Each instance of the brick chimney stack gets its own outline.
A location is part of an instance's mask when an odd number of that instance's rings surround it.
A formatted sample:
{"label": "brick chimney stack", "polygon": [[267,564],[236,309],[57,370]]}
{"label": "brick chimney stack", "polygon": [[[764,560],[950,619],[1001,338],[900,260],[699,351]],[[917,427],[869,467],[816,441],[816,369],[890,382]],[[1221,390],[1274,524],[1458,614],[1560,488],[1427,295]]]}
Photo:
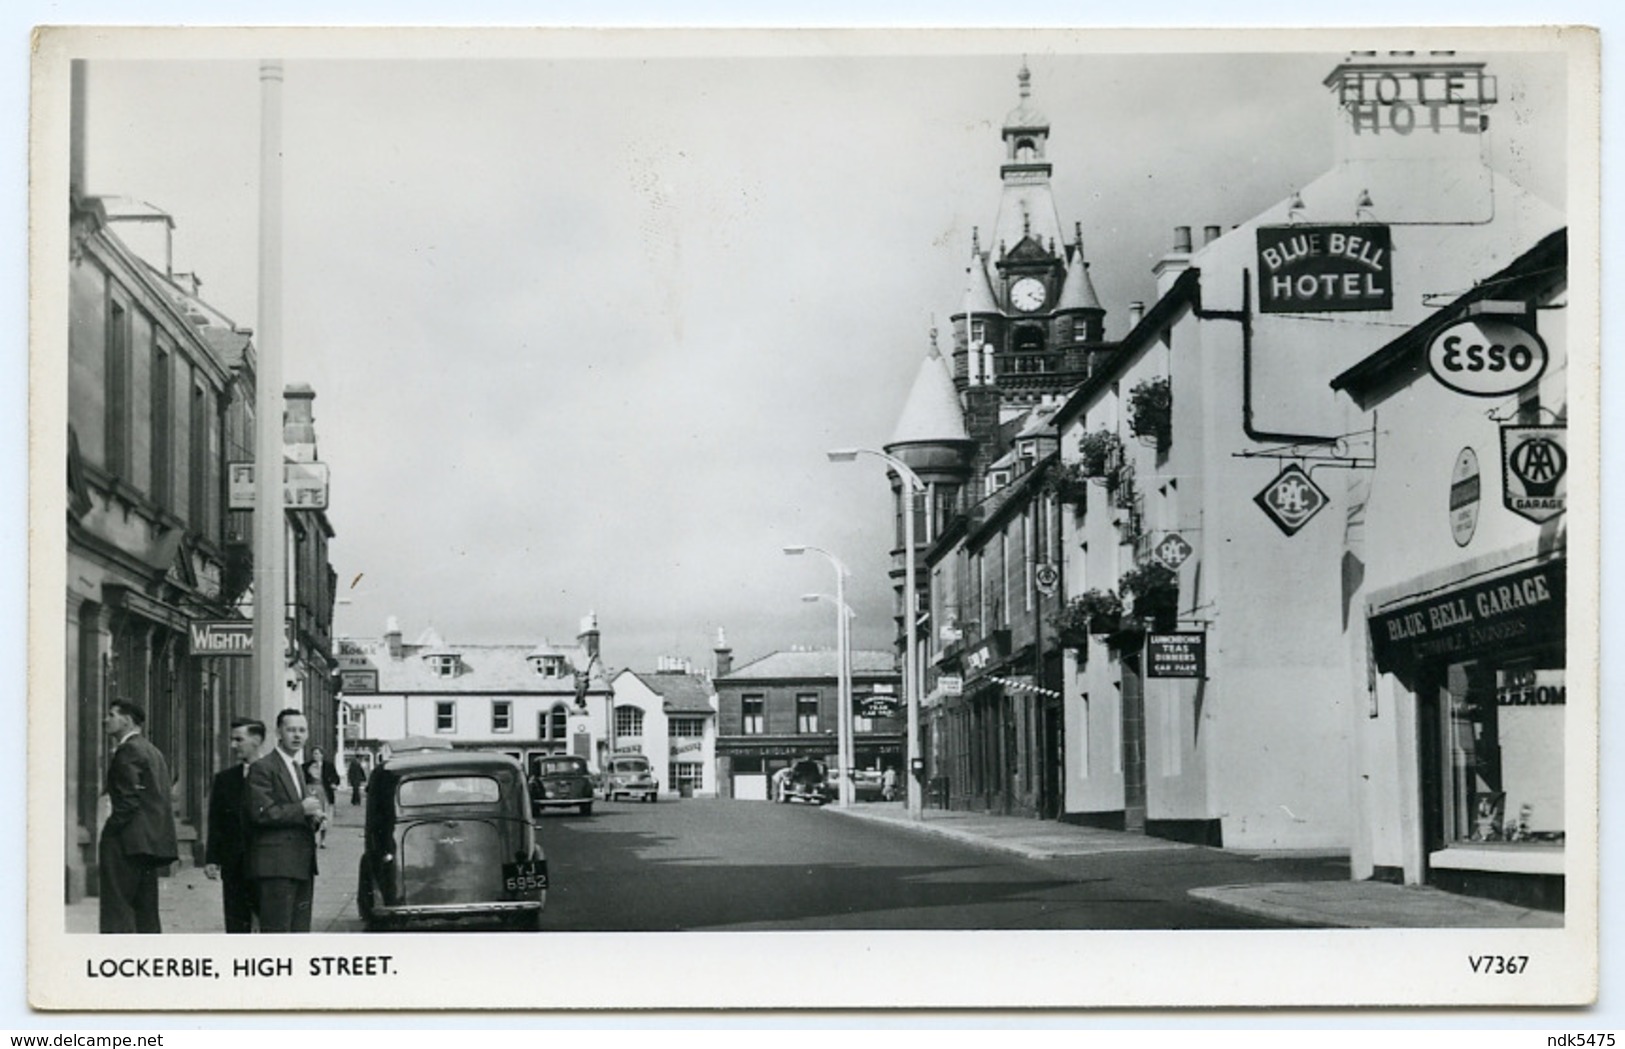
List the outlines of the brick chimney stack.
{"label": "brick chimney stack", "polygon": [[733,661],[733,651],[726,640],[723,628],[719,627],[717,634],[717,643],[713,650],[715,658],[715,678],[721,678],[731,673]]}

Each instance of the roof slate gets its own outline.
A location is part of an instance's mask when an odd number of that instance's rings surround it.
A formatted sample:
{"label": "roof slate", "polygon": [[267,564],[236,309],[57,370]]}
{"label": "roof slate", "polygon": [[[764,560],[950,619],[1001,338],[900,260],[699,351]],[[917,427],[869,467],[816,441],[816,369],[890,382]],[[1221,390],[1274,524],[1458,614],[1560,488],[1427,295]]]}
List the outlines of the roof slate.
{"label": "roof slate", "polygon": [[[574,696],[573,669],[587,664],[586,651],[578,646],[554,646],[475,644],[441,644],[434,647],[434,654],[455,654],[461,657],[461,670],[454,676],[442,676],[434,670],[427,659],[429,650],[410,645],[405,646],[402,660],[391,659],[386,647],[376,648],[368,641],[369,661],[379,674],[379,693],[517,693]],[[543,677],[528,657],[544,649],[565,657],[570,665],[562,677]],[[594,668],[589,691],[602,692],[606,686],[601,663]]]}
{"label": "roof slate", "polygon": [[[718,681],[774,680],[832,678],[837,676],[837,653],[832,649],[825,650],[774,652],[736,669]],[[898,674],[896,653],[889,651],[855,650],[851,653],[853,673],[875,676]]]}
{"label": "roof slate", "polygon": [[713,690],[708,679],[697,674],[634,672],[635,676],[649,689],[662,697],[665,713],[712,713],[711,700]]}

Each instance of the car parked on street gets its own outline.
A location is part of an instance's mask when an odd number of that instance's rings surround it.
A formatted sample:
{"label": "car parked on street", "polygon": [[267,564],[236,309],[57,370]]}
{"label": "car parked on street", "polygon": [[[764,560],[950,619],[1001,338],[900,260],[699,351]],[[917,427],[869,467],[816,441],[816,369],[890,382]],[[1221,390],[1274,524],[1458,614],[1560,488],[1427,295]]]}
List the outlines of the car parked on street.
{"label": "car parked on street", "polygon": [[623,797],[652,803],[657,800],[659,787],[648,758],[638,753],[612,756],[608,761],[602,777],[602,788],[605,799],[612,801]]}
{"label": "car parked on street", "polygon": [[446,924],[472,919],[493,919],[513,929],[539,929],[548,889],[547,861],[533,826],[530,800],[523,770],[514,758],[490,752],[431,750],[394,755],[374,770],[368,784],[363,849],[357,881],[357,908],[369,932],[408,924]]}
{"label": "car parked on street", "polygon": [[581,815],[590,815],[593,809],[594,793],[594,780],[584,759],[570,754],[532,757],[529,787],[532,812],[536,815],[549,808],[575,808]]}

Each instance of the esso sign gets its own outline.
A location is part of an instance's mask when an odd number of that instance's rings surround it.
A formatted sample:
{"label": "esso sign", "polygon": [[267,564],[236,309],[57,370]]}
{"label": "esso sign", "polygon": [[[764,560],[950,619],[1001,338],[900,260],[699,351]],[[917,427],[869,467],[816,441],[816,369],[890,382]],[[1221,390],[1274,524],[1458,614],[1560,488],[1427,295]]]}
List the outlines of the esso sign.
{"label": "esso sign", "polygon": [[1547,366],[1548,350],[1538,335],[1505,321],[1488,318],[1476,318],[1455,323],[1441,332],[1430,343],[1428,357],[1430,371],[1444,385],[1463,394],[1488,397],[1508,395],[1522,389],[1539,378]]}

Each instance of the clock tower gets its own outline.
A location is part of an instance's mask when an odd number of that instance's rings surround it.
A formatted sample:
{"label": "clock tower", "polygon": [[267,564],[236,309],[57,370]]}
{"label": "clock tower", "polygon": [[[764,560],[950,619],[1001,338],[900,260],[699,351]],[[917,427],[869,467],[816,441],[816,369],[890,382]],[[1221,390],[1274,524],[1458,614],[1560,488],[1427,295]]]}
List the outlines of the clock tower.
{"label": "clock tower", "polygon": [[1068,244],[1055,203],[1051,184],[1052,166],[1047,157],[1048,119],[1031,101],[1031,74],[1024,63],[1018,75],[1019,104],[1006,115],[1001,131],[1005,156],[1000,168],[1001,194],[991,241],[984,249],[979,230],[974,230],[963,312],[953,315],[955,384],[962,393],[974,387],[996,387],[1002,417],[1042,404],[1055,403],[1087,376],[1091,354],[1111,347],[1103,342],[1104,311],[1090,281],[1079,224]]}

